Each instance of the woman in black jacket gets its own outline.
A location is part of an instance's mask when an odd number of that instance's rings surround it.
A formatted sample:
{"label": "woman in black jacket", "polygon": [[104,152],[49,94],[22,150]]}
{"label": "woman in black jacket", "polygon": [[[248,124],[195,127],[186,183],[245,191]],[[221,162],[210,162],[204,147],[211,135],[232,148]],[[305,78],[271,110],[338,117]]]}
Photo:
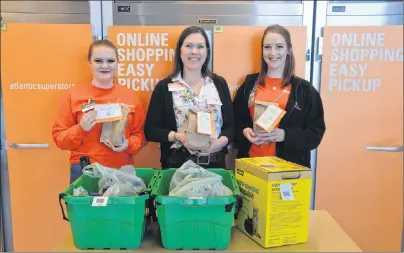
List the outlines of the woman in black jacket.
{"label": "woman in black jacket", "polygon": [[[236,145],[238,149],[238,158],[249,157],[276,156],[310,168],[310,151],[317,148],[323,137],[326,127],[325,127],[323,107],[321,97],[315,88],[307,81],[294,75],[295,61],[293,53],[290,34],[284,27],[278,25],[268,26],[264,33],[261,42],[262,49],[261,72],[247,75],[244,82],[239,88],[233,103],[236,123]],[[263,130],[253,123],[259,115],[255,115],[255,104],[257,100],[273,104],[286,111],[280,122],[269,132]]]}
{"label": "woman in black jacket", "polygon": [[[225,168],[225,161],[228,143],[233,142],[234,128],[234,116],[230,92],[227,83],[224,78],[210,72],[208,66],[210,59],[210,49],[208,38],[204,30],[200,27],[190,26],[182,32],[177,43],[174,64],[172,72],[167,78],[161,80],[156,86],[152,94],[145,123],[145,134],[147,141],[160,142],[161,157],[160,161],[163,169],[170,168],[177,168],[190,159],[201,166],[207,168]],[[206,135],[190,132],[188,124],[191,112],[205,112],[212,113],[214,124],[211,134]]]}

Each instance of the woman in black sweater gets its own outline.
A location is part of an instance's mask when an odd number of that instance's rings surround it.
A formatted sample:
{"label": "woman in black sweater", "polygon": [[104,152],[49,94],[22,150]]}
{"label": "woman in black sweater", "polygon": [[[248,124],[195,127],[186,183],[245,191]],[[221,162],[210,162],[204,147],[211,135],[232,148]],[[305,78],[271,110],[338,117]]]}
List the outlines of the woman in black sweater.
{"label": "woman in black sweater", "polygon": [[[225,168],[225,159],[227,152],[227,145],[233,141],[234,129],[234,116],[230,92],[227,83],[224,78],[210,72],[208,66],[210,59],[210,49],[208,38],[204,30],[200,27],[190,26],[182,32],[177,43],[174,64],[172,72],[167,78],[161,80],[156,86],[152,94],[145,123],[145,134],[148,141],[160,143],[161,157],[160,161],[163,169],[172,168],[179,168],[182,164],[190,159],[205,168]],[[207,112],[212,113],[214,122],[213,133],[209,136],[187,132],[190,112]]]}
{"label": "woman in black sweater", "polygon": [[[295,62],[292,47],[290,35],[287,29],[278,25],[272,25],[265,30],[261,44],[262,49],[261,66],[261,72],[247,75],[244,82],[240,87],[233,102],[236,122],[236,143],[239,158],[248,157],[277,156],[287,160],[310,168],[310,151],[317,148],[321,141],[325,131],[324,112],[321,97],[315,88],[307,81],[294,75]],[[268,132],[257,127],[253,122],[257,117],[255,113],[255,104],[258,100],[274,104],[287,112],[278,124]]]}

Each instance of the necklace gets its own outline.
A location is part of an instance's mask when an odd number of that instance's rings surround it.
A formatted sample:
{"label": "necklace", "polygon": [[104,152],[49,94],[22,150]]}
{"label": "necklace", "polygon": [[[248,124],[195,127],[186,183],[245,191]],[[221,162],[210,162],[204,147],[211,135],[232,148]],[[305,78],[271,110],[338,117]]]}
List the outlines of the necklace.
{"label": "necklace", "polygon": [[276,79],[278,80],[273,80],[272,85],[272,89],[275,90],[276,90],[278,85],[282,82],[282,79]]}

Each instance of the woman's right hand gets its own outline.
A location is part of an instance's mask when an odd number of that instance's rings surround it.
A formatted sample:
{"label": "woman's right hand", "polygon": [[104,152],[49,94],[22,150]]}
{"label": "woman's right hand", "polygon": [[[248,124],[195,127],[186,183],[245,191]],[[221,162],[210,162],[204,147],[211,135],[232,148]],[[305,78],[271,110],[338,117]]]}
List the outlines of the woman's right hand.
{"label": "woman's right hand", "polygon": [[96,122],[96,112],[94,109],[83,114],[83,116],[80,121],[80,123],[79,123],[83,130],[87,132],[89,131],[95,126]]}
{"label": "woman's right hand", "polygon": [[180,141],[183,146],[185,146],[186,141],[186,137],[185,133],[175,133],[175,138],[179,141]]}
{"label": "woman's right hand", "polygon": [[200,151],[198,150],[194,150],[187,147],[186,138],[186,134],[184,133],[175,133],[175,138],[179,141],[180,141],[183,146],[187,149],[190,154],[194,155],[198,153]]}
{"label": "woman's right hand", "polygon": [[245,128],[243,131],[244,136],[252,143],[256,145],[258,145],[260,143],[260,139],[254,132],[251,128]]}

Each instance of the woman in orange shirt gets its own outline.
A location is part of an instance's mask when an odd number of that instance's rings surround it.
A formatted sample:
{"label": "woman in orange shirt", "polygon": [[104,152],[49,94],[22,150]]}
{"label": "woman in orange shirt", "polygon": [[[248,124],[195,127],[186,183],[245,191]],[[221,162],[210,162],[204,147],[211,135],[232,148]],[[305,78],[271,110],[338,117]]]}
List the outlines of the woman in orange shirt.
{"label": "woman in orange shirt", "polygon": [[[118,56],[117,49],[114,44],[107,40],[100,40],[92,43],[89,48],[88,57],[89,64],[93,74],[93,80],[86,84],[77,86],[66,92],[62,98],[52,130],[53,140],[58,147],[63,150],[68,150],[71,152],[70,159],[70,183],[76,180],[82,173],[81,159],[89,160],[88,163],[99,163],[104,166],[112,168],[120,168],[125,165],[133,165],[134,161],[132,157],[144,147],[146,141],[143,128],[145,117],[145,110],[134,92],[114,82],[114,77],[117,67]],[[108,142],[101,142],[100,139],[103,123],[96,123],[96,112],[93,110],[82,113],[82,105],[87,104],[89,100],[94,100],[96,104],[119,103],[129,105],[130,110],[128,114],[125,128],[122,140],[122,145],[115,146]]]}
{"label": "woman in orange shirt", "polygon": [[[280,25],[273,25],[266,28],[261,41],[262,55],[260,72],[247,75],[244,82],[238,90],[233,103],[236,123],[236,143],[239,158],[248,157],[277,156],[287,160],[310,168],[310,151],[318,147],[323,137],[325,130],[324,114],[321,97],[315,88],[307,81],[294,75],[295,61],[289,31]],[[257,101],[268,103],[287,111],[279,123],[268,133],[252,122],[256,120],[255,111],[255,105]]]}

